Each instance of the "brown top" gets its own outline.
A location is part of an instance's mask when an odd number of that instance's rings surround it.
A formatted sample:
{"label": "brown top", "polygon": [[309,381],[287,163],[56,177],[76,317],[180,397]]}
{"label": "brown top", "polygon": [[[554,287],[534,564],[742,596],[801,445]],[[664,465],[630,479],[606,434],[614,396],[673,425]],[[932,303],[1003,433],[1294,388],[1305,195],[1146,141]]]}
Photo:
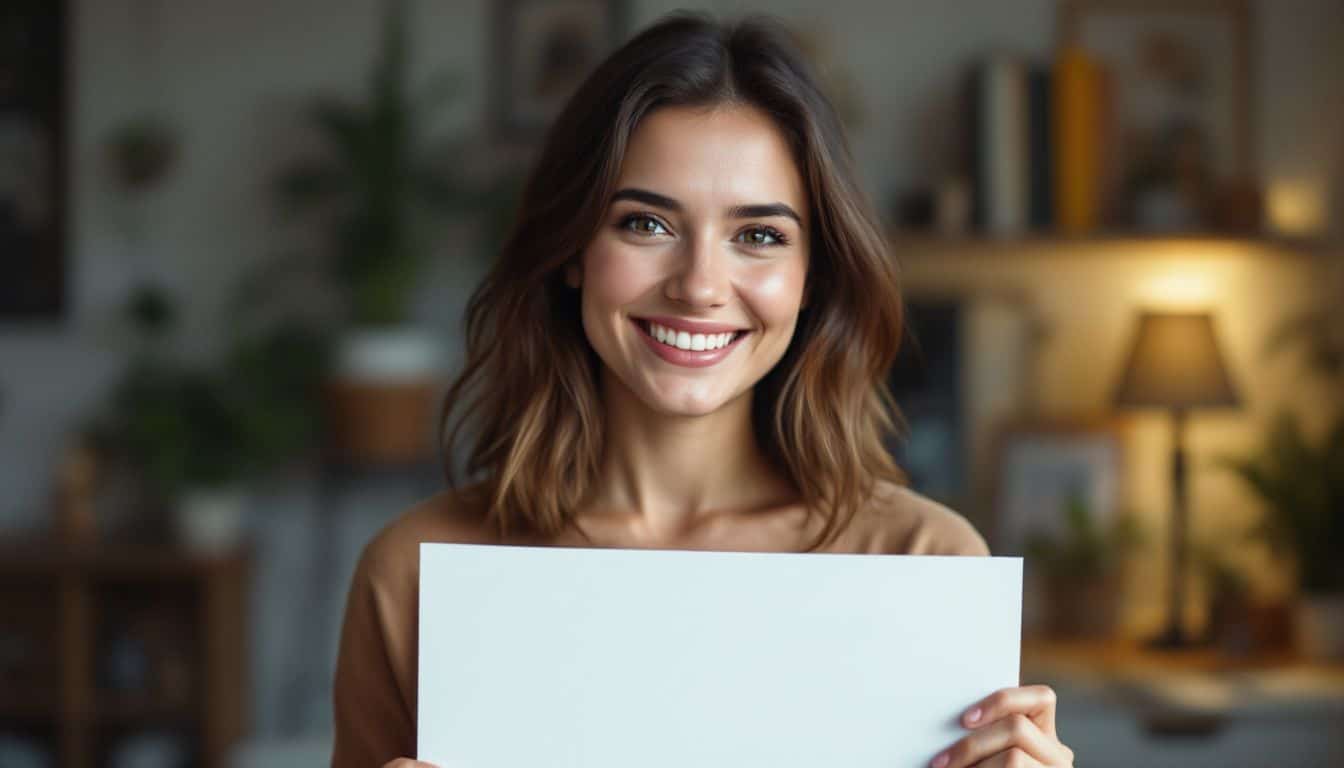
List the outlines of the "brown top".
{"label": "brown top", "polygon": [[[419,543],[428,542],[496,544],[503,543],[479,522],[453,506],[450,494],[441,494],[401,514],[366,546],[353,578],[344,618],[334,689],[335,737],[332,768],[377,768],[398,757],[415,756],[416,735]],[[962,516],[905,488],[883,487],[871,509],[859,515],[825,551],[847,553],[984,556],[990,554],[984,540]],[[760,534],[760,524],[750,528],[716,530],[711,543],[698,545],[693,541],[677,548],[767,551],[781,548]],[[621,542],[600,542],[623,547]]]}

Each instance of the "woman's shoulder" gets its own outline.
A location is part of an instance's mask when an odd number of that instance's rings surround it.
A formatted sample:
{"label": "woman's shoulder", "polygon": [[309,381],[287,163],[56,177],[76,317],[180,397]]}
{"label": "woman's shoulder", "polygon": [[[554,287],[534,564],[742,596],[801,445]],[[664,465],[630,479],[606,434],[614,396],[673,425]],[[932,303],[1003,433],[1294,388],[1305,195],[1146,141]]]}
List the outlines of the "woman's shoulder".
{"label": "woman's shoulder", "polygon": [[446,490],[429,497],[402,512],[384,526],[366,545],[362,554],[359,567],[365,577],[374,582],[389,583],[414,583],[418,580],[419,564],[419,546],[423,543],[452,543],[479,544],[496,543],[495,537],[480,510],[479,504],[474,502],[475,495],[470,488],[463,490]]}
{"label": "woman's shoulder", "polygon": [[949,508],[908,488],[891,483],[883,482],[878,484],[869,504],[856,518],[851,526],[858,537],[856,543],[861,551],[895,554],[949,555],[987,556],[989,552],[985,539],[965,517]]}

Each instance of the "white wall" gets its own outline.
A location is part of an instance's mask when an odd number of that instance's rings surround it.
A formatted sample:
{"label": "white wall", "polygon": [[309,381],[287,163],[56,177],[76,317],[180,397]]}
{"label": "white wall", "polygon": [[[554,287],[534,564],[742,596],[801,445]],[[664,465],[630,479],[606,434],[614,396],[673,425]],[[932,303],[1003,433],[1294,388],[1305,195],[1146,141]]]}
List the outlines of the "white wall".
{"label": "white wall", "polygon": [[[0,386],[6,407],[0,417],[0,520],[20,525],[37,520],[63,435],[88,412],[115,372],[119,359],[100,336],[109,314],[133,281],[151,274],[178,288],[187,299],[191,346],[206,354],[214,341],[213,317],[232,279],[248,264],[267,256],[278,244],[263,185],[276,164],[303,137],[295,113],[316,92],[358,94],[375,35],[375,0],[231,0],[75,0],[74,5],[70,318],[54,327],[0,327]],[[724,14],[763,9],[819,30],[837,64],[847,70],[865,99],[866,119],[854,132],[855,153],[870,193],[884,207],[893,191],[918,182],[937,169],[926,167],[924,149],[939,141],[932,123],[945,107],[960,67],[972,55],[998,47],[1045,55],[1052,45],[1054,4],[1050,0],[913,2],[833,2],[822,15],[806,0],[754,3],[720,0],[698,6]],[[1263,176],[1325,188],[1344,175],[1344,142],[1335,127],[1344,119],[1344,68],[1338,65],[1344,30],[1344,6],[1333,0],[1263,0],[1258,4],[1256,105]],[[465,93],[444,124],[451,129],[475,130],[486,94],[488,5],[484,0],[420,2],[417,29],[422,74],[445,66],[465,74]],[[108,192],[99,168],[100,144],[117,125],[148,107],[160,108],[179,126],[183,152],[177,172],[142,205],[130,209]],[[633,2],[632,20],[637,27],[679,6],[675,1]],[[437,323],[451,333],[458,301],[426,300]],[[430,286],[460,295],[462,279],[448,269]],[[127,221],[138,221],[146,235],[137,245],[123,236]]]}

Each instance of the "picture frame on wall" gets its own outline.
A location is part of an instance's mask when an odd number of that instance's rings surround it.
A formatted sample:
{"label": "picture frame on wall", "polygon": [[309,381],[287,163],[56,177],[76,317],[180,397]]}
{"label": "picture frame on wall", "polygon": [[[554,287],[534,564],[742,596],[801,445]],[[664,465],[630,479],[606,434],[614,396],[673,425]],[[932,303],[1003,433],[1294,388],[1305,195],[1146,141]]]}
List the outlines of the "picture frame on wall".
{"label": "picture frame on wall", "polygon": [[1020,556],[1025,554],[1028,540],[1034,534],[1056,535],[1066,532],[1066,508],[1075,501],[1081,502],[1100,530],[1111,526],[1122,512],[1124,457],[1124,424],[1117,416],[1082,416],[1047,420],[1014,421],[1001,426],[996,437],[993,462],[994,478],[992,519],[990,527],[991,549],[997,554]]}
{"label": "picture frame on wall", "polygon": [[1060,46],[1081,49],[1102,66],[1108,106],[1102,129],[1110,162],[1109,224],[1144,231],[1254,230],[1259,224],[1258,186],[1254,180],[1254,122],[1252,113],[1251,14],[1247,0],[1065,0],[1059,7]]}
{"label": "picture frame on wall", "polygon": [[0,5],[0,275],[0,322],[59,320],[65,302],[66,144],[66,3],[52,0],[17,0]]}
{"label": "picture frame on wall", "polygon": [[622,40],[627,25],[625,0],[501,0],[494,4],[492,80],[490,109],[495,130],[508,139],[536,139],[544,132],[582,81]]}

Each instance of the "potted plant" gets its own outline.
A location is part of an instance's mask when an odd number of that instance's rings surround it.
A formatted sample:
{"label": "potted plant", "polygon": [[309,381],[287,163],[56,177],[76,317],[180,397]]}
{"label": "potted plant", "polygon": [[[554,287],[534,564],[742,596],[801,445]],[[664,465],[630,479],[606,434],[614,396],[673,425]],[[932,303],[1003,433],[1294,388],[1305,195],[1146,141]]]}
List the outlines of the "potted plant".
{"label": "potted plant", "polygon": [[1344,659],[1344,472],[1344,419],[1336,419],[1321,439],[1311,440],[1303,431],[1300,422],[1289,413],[1279,413],[1258,451],[1249,457],[1226,460],[1225,465],[1246,483],[1266,506],[1266,516],[1256,530],[1277,556],[1291,558],[1296,566],[1299,588],[1296,609],[1296,632],[1300,651],[1311,658]]}
{"label": "potted plant", "polygon": [[1053,637],[1097,639],[1111,635],[1117,624],[1121,569],[1126,555],[1140,543],[1140,533],[1133,516],[1119,515],[1111,526],[1099,526],[1082,494],[1072,494],[1062,506],[1063,530],[1054,536],[1037,529],[1026,538],[1026,550],[1029,566],[1041,580],[1046,592],[1045,630]]}
{"label": "potted plant", "polygon": [[301,162],[280,177],[278,188],[284,208],[294,214],[320,214],[328,228],[329,271],[347,300],[349,327],[338,341],[335,375],[327,387],[334,447],[344,459],[396,462],[424,454],[437,401],[442,364],[439,339],[411,321],[410,301],[429,247],[431,227],[451,212],[475,208],[481,199],[438,167],[424,132],[429,121],[456,85],[451,78],[439,78],[426,93],[412,98],[407,83],[409,52],[406,30],[406,2],[391,0],[384,18],[381,47],[372,70],[366,102],[360,106],[325,100],[315,106],[311,115],[328,151],[322,159]]}
{"label": "potted plant", "polygon": [[247,484],[316,442],[318,415],[314,393],[327,366],[326,344],[320,335],[299,324],[289,323],[234,336],[220,365],[189,364],[168,351],[176,314],[171,301],[158,289],[147,287],[136,292],[127,307],[134,345],[130,363],[91,429],[98,443],[124,467],[130,467],[139,480],[139,503],[170,516],[176,537],[192,548],[217,551],[237,543],[242,533]]}
{"label": "potted plant", "polygon": [[[1344,660],[1344,543],[1344,413],[1336,399],[1334,413],[1323,421],[1324,427],[1315,439],[1308,435],[1295,415],[1281,411],[1271,424],[1259,449],[1252,456],[1227,459],[1223,464],[1241,478],[1266,506],[1266,516],[1254,533],[1269,543],[1272,552],[1295,561],[1299,587],[1295,611],[1297,643],[1301,652],[1312,658]],[[1338,307],[1306,311],[1286,321],[1270,338],[1266,350],[1271,353],[1298,346],[1304,352],[1308,367],[1337,397],[1344,392],[1344,315]]]}

